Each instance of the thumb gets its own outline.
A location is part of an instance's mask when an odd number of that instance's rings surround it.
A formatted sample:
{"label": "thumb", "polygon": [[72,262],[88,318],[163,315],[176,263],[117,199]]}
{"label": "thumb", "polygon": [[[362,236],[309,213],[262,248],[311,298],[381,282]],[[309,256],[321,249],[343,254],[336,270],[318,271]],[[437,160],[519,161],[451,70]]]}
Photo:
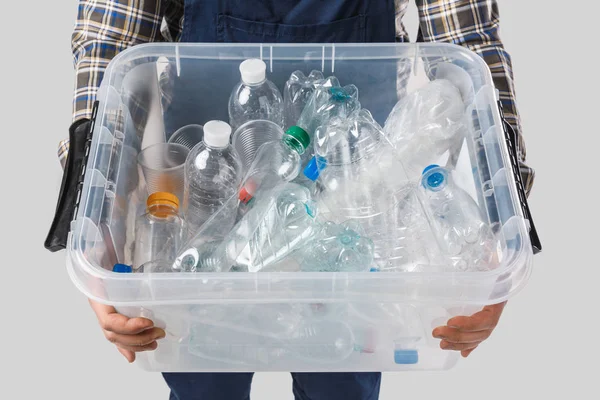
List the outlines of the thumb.
{"label": "thumb", "polygon": [[117,347],[118,351],[126,358],[129,363],[133,363],[134,362],[136,357],[134,352]]}

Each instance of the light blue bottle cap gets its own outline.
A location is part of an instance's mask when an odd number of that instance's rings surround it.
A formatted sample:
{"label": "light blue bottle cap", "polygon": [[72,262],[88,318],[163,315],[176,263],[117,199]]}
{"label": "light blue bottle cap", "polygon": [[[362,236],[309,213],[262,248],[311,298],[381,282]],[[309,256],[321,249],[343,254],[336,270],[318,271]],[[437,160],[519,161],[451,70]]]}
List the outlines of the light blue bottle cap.
{"label": "light blue bottle cap", "polygon": [[433,191],[437,191],[441,189],[447,178],[447,173],[445,169],[435,164],[427,166],[423,171],[422,176],[422,184],[425,188]]}
{"label": "light blue bottle cap", "polygon": [[418,364],[418,351],[413,349],[414,350],[394,350],[394,360],[396,364],[408,365],[413,364]]}
{"label": "light blue bottle cap", "polygon": [[327,167],[327,161],[323,157],[315,156],[309,160],[309,162],[305,168],[303,172],[306,177],[312,181],[316,181],[319,176],[321,171]]}
{"label": "light blue bottle cap", "polygon": [[115,264],[113,268],[113,272],[122,273],[131,273],[132,271],[132,267],[128,265],[122,264]]}

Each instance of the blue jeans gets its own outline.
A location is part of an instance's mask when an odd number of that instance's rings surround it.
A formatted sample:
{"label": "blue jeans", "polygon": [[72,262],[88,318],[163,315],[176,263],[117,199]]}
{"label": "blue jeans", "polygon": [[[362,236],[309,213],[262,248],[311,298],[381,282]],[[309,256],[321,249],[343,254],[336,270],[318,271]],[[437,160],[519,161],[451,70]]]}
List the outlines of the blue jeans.
{"label": "blue jeans", "polygon": [[[377,400],[379,396],[381,373],[374,372],[366,373],[292,373],[293,383],[293,393],[296,400]],[[163,373],[164,378],[171,390],[169,400],[249,400],[251,383],[254,373]]]}

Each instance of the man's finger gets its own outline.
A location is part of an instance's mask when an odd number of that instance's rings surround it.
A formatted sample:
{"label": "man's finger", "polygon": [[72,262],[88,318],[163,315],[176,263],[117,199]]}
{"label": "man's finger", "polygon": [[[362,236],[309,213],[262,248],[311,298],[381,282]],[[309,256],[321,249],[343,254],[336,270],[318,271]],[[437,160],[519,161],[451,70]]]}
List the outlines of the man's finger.
{"label": "man's finger", "polygon": [[461,351],[473,349],[478,346],[481,342],[471,343],[451,343],[447,341],[443,340],[440,343],[440,348],[444,349],[445,350],[450,350]]}
{"label": "man's finger", "polygon": [[137,317],[135,318],[129,318],[121,314],[115,313],[106,315],[100,322],[101,327],[105,330],[119,334],[134,335],[138,334],[153,327],[153,322],[146,318]]}
{"label": "man's finger", "polygon": [[488,339],[492,332],[490,329],[486,330],[471,332],[467,332],[446,326],[437,328],[432,332],[433,338],[443,339],[449,342],[454,343],[467,343],[480,342],[484,340]]}
{"label": "man's finger", "polygon": [[117,346],[120,350],[124,350],[129,351],[134,353],[148,351],[154,351],[158,347],[158,343],[156,341],[144,346],[130,346],[118,344]]}
{"label": "man's finger", "polygon": [[467,358],[478,346],[475,347],[471,349],[461,351],[461,356],[465,358]]}
{"label": "man's finger", "polygon": [[135,353],[131,351],[127,350],[117,347],[117,350],[126,358],[129,363],[133,363],[135,360]]}
{"label": "man's finger", "polygon": [[501,315],[503,308],[503,303],[501,308],[499,305],[487,306],[481,311],[476,313],[471,316],[458,316],[450,319],[447,323],[448,326],[458,329],[462,331],[471,332],[492,329],[494,329]]}
{"label": "man's finger", "polygon": [[105,331],[105,335],[106,339],[115,344],[119,345],[123,345],[137,347],[148,345],[156,340],[161,339],[165,337],[165,331],[159,328],[152,328],[141,333],[134,335],[120,334],[113,332],[109,331]]}

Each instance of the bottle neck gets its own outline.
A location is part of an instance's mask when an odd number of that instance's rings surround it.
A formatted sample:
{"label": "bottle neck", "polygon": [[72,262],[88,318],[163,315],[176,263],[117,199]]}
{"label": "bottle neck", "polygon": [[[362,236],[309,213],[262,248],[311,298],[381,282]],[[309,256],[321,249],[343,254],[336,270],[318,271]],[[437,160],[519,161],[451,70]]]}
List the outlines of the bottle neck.
{"label": "bottle neck", "polygon": [[177,215],[179,209],[171,205],[165,204],[153,204],[147,208],[147,213],[156,218],[163,219],[167,218],[171,216]]}
{"label": "bottle neck", "polygon": [[242,80],[242,82],[244,86],[255,87],[263,85],[267,80],[266,77],[265,79],[259,82],[253,83],[249,83],[245,81]]}
{"label": "bottle neck", "polygon": [[284,144],[294,151],[295,151],[300,155],[304,154],[305,150],[304,146],[302,144],[299,140],[292,136],[288,134],[284,134],[282,140]]}

